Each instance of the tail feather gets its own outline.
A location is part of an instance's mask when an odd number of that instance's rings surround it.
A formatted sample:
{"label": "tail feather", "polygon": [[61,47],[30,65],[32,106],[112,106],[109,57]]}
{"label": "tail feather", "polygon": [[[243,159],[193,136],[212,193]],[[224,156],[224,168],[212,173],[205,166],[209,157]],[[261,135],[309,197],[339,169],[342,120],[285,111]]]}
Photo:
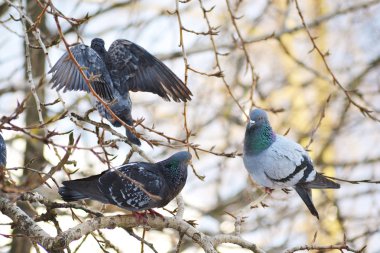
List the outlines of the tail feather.
{"label": "tail feather", "polygon": [[129,141],[130,141],[134,144],[140,146],[141,146],[141,142],[140,141],[132,132],[127,129],[126,130],[126,135]]}
{"label": "tail feather", "polygon": [[88,197],[77,191],[71,189],[65,186],[62,186],[61,188],[60,186],[58,191],[61,196],[62,199],[67,202],[75,201],[85,199]]}
{"label": "tail feather", "polygon": [[319,219],[319,215],[312,201],[312,197],[311,190],[300,185],[296,185],[295,188],[295,189],[306,205],[311,213],[313,215],[317,217],[317,219]]}
{"label": "tail feather", "polygon": [[100,201],[106,203],[108,202],[107,198],[103,196],[103,193],[99,190],[98,185],[98,180],[100,176],[101,176],[108,171],[104,171],[103,173],[85,178],[75,180],[65,181],[61,183],[65,186],[59,187],[59,193],[64,201],[74,201],[84,199],[91,199]]}
{"label": "tail feather", "polygon": [[[103,107],[97,107],[101,109],[100,113],[103,117],[104,116],[111,122],[113,126],[117,127],[121,127],[123,125],[118,121],[113,119],[110,113]],[[124,113],[117,113],[117,116],[125,123],[130,126],[133,126],[133,120],[130,115],[130,112],[126,112]],[[141,146],[141,142],[140,141],[129,129],[125,128],[126,132],[126,135],[129,141],[136,145]]]}
{"label": "tail feather", "polygon": [[[131,107],[124,104],[120,104],[116,103],[117,104],[112,105],[110,109],[124,122],[129,126],[133,126],[133,120],[131,116]],[[114,119],[110,113],[100,102],[96,101],[95,106],[101,116],[105,117],[107,120],[111,122],[113,126],[117,127],[121,127],[123,125],[119,121]],[[134,144],[140,146],[141,144],[140,140],[130,131],[126,128],[126,135],[129,140],[130,141]]]}
{"label": "tail feather", "polygon": [[315,189],[339,189],[341,185],[327,178],[321,174],[320,173],[316,173],[316,176],[314,180],[310,182],[303,183],[303,186],[308,188]]}
{"label": "tail feather", "polygon": [[[129,129],[125,128],[126,131],[126,135],[129,141],[136,145],[141,146],[141,142],[140,141],[135,134],[132,133]],[[132,126],[133,126],[133,120],[130,114],[130,111],[129,113],[125,113],[121,114],[118,115],[120,119],[124,121],[127,125]],[[117,122],[121,126],[120,122],[116,121],[115,123]]]}

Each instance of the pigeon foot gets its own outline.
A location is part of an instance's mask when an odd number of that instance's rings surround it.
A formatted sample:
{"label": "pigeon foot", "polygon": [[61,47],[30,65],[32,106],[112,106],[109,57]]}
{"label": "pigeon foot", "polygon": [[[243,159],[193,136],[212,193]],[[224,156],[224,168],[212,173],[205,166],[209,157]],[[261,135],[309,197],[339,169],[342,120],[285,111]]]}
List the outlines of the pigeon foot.
{"label": "pigeon foot", "polygon": [[154,218],[159,217],[163,219],[164,221],[164,216],[161,214],[152,209],[148,209],[146,212],[150,215],[152,215]]}
{"label": "pigeon foot", "polygon": [[267,187],[266,186],[264,190],[265,192],[266,193],[270,195],[270,194],[275,190]]}
{"label": "pigeon foot", "polygon": [[289,194],[291,191],[291,189],[285,188],[283,188],[282,191],[287,194]]}
{"label": "pigeon foot", "polygon": [[136,220],[140,223],[146,224],[147,222],[146,210],[145,212],[141,213],[143,212],[134,212],[132,213],[133,217],[135,217]]}

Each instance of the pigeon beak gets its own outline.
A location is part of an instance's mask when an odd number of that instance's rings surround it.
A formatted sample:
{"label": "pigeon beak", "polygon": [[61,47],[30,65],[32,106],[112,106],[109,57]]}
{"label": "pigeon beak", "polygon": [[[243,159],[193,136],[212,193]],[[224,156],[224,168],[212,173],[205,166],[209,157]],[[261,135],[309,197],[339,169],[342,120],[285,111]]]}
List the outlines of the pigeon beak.
{"label": "pigeon beak", "polygon": [[249,127],[250,127],[254,126],[256,122],[254,120],[250,120],[249,123]]}

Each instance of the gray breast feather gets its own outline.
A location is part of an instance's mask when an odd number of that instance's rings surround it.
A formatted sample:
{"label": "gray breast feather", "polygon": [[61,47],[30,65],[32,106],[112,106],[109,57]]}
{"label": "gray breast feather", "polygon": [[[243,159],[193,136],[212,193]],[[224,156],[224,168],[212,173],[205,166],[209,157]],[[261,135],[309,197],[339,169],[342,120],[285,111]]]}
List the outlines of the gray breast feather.
{"label": "gray breast feather", "polygon": [[[254,180],[265,187],[274,188],[279,188],[293,186],[299,182],[304,177],[304,171],[307,167],[296,169],[303,162],[305,158],[309,159],[311,165],[311,161],[306,151],[298,144],[282,136],[277,135],[276,140],[269,148],[258,154],[254,155],[245,155],[244,160],[245,164]],[[313,172],[308,175],[308,180],[312,180],[315,175],[314,169]],[[289,179],[283,182],[281,181],[273,181],[289,177],[289,175],[293,175]]]}

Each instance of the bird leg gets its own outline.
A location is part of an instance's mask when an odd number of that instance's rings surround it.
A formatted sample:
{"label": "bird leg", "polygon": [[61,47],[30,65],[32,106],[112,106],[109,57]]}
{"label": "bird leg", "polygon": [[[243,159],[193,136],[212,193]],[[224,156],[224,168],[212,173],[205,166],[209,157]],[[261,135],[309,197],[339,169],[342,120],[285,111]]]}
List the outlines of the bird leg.
{"label": "bird leg", "polygon": [[147,220],[146,211],[142,212],[132,212],[133,218],[134,216],[136,220],[140,223],[146,224],[147,222]]}
{"label": "bird leg", "polygon": [[149,209],[142,212],[133,212],[132,214],[139,223],[147,224],[147,219],[148,219],[147,215],[150,215],[154,217],[152,218],[161,217],[163,220],[164,218],[165,217],[161,214],[157,212],[152,209]]}
{"label": "bird leg", "polygon": [[268,187],[264,187],[266,188],[264,189],[265,193],[267,193],[269,195],[275,190]]}

